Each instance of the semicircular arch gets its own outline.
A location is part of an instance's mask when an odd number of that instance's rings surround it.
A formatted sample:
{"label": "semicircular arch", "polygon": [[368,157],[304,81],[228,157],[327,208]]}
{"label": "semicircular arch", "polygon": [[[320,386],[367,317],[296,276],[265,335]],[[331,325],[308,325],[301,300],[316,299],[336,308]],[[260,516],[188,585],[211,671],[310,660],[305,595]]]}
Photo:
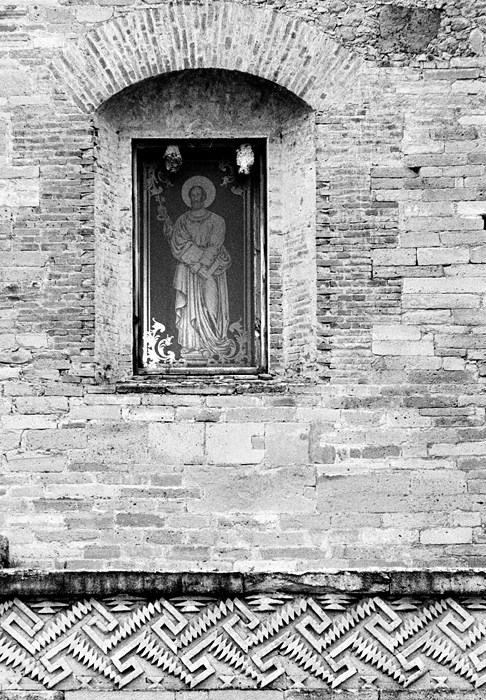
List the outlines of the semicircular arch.
{"label": "semicircular arch", "polygon": [[248,73],[281,85],[302,99],[313,109],[323,108],[329,98],[350,91],[356,85],[363,62],[310,24],[274,10],[229,2],[215,2],[204,4],[170,4],[134,11],[102,23],[75,41],[53,58],[51,67],[84,112],[93,112],[108,99],[125,88],[147,78],[175,71],[200,68],[218,68]]}

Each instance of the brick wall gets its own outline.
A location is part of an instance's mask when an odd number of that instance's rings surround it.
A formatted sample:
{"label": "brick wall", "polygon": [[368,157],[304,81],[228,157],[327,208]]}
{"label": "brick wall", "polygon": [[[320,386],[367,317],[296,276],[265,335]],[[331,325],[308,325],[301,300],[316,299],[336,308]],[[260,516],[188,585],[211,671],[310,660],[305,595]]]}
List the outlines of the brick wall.
{"label": "brick wall", "polygon": [[[479,28],[478,14],[463,7],[468,26],[453,25],[452,5],[445,3],[436,37],[430,39],[430,58],[396,46],[383,49],[384,30],[375,27],[376,60],[364,61],[342,43],[363,46],[354,17],[377,18],[378,4],[335,4],[324,12],[299,4],[260,7],[232,2],[202,6],[115,0],[94,5],[46,3],[38,7],[6,5],[0,12],[4,51],[0,65],[1,334],[0,338],[1,422],[0,531],[9,538],[11,563],[19,567],[308,570],[336,567],[485,566],[484,495],[486,337],[485,292],[485,59],[465,46],[464,32]],[[129,139],[135,135],[160,136],[164,128],[185,130],[202,88],[198,75],[156,76],[192,67],[212,71],[215,102],[232,93],[233,110],[209,124],[210,109],[197,116],[206,135],[230,136],[257,124],[271,137],[277,186],[270,191],[269,248],[273,381],[144,382],[129,377],[131,345],[131,180]],[[192,99],[178,102],[177,84],[193,80]],[[347,33],[332,41],[328,23],[337,15]],[[140,106],[155,85],[158,97],[144,114]],[[251,96],[264,97],[256,107]]]}

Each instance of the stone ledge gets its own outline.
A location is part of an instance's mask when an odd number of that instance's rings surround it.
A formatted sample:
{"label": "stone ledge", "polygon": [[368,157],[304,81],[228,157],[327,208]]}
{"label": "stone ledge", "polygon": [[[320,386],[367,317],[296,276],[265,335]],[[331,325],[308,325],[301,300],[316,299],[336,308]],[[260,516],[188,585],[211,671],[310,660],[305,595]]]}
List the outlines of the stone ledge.
{"label": "stone ledge", "polygon": [[299,573],[181,572],[117,571],[55,571],[4,569],[0,571],[0,589],[2,597],[18,596],[23,597],[39,596],[48,597],[76,597],[89,595],[102,596],[117,594],[151,596],[159,594],[166,596],[190,595],[233,596],[246,596],[275,593],[316,595],[331,593],[344,593],[353,595],[410,596],[423,597],[453,595],[484,595],[486,591],[486,569],[420,571],[416,570],[374,571],[355,570]]}
{"label": "stone ledge", "polygon": [[263,375],[258,376],[244,375],[237,377],[232,376],[225,381],[215,381],[215,377],[207,376],[194,377],[190,378],[173,376],[169,376],[155,380],[151,378],[144,381],[133,381],[119,382],[114,385],[117,394],[142,393],[188,395],[229,395],[247,393],[281,393],[286,391],[287,383],[277,381],[269,375],[262,379]]}
{"label": "stone ledge", "polygon": [[[347,698],[353,697],[364,700],[484,700],[484,691],[478,690],[451,689],[444,687],[420,690],[364,687],[364,680],[361,690],[349,689],[314,688],[310,689],[303,688],[269,690],[265,688],[261,689],[237,689],[230,687],[226,690],[200,690],[195,691],[181,690],[146,690],[136,689],[136,700],[188,700],[192,695],[199,700],[335,700],[341,696]],[[121,700],[128,697],[129,690],[98,690],[88,684],[88,689],[71,689],[51,691],[34,689],[0,690],[0,700],[94,700]]]}

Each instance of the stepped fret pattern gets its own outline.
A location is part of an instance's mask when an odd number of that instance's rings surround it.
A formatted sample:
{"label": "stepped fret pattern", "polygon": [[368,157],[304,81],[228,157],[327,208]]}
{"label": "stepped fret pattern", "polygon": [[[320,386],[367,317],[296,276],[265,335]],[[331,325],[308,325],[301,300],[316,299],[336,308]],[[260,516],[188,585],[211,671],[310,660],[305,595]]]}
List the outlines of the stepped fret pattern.
{"label": "stepped fret pattern", "polygon": [[344,595],[319,595],[313,596],[265,595],[220,600],[206,597],[145,599],[123,595],[115,597],[72,601],[8,600],[0,603],[0,688],[95,689],[134,689],[165,688],[173,690],[207,689],[318,688],[355,691],[365,687],[424,688],[446,687],[464,689],[486,687],[486,599],[425,599],[370,597],[362,599]]}

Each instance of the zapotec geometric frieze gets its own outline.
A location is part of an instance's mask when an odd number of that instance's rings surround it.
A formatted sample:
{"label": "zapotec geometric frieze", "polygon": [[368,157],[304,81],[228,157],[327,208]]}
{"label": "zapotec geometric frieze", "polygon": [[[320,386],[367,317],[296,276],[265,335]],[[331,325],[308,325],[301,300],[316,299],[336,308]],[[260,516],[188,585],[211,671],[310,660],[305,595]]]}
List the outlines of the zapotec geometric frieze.
{"label": "zapotec geometric frieze", "polygon": [[124,595],[71,601],[10,599],[0,604],[0,688],[107,689],[167,689],[284,688],[354,690],[365,687],[474,688],[486,687],[486,598],[416,600],[412,598],[357,597],[337,594],[301,596],[275,594],[223,599],[205,597],[145,598]]}

